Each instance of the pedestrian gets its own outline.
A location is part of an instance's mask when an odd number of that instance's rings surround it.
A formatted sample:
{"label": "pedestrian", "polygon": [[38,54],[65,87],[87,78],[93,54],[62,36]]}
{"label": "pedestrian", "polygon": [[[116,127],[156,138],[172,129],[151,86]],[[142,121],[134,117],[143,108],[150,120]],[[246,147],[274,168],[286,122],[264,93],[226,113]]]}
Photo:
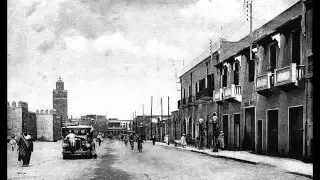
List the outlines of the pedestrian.
{"label": "pedestrian", "polygon": [[98,134],[96,142],[97,141],[99,145],[100,146],[102,141],[102,137],[101,134]]}
{"label": "pedestrian", "polygon": [[153,145],[155,145],[156,138],[154,134],[152,136]]}
{"label": "pedestrian", "polygon": [[89,132],[88,133],[87,137],[89,142],[93,142],[93,138],[94,130],[95,130],[93,126],[91,124],[91,128]]}
{"label": "pedestrian", "polygon": [[23,161],[23,165],[21,166],[25,167],[29,165],[30,160],[31,156],[31,152],[33,152],[33,143],[31,139],[31,137],[28,133],[27,129],[24,129],[24,131],[21,135],[18,141],[17,145],[19,146],[18,149],[18,161]]}
{"label": "pedestrian", "polygon": [[185,134],[183,134],[181,138],[181,144],[183,147],[184,149],[187,143],[186,142]]}
{"label": "pedestrian", "polygon": [[224,135],[223,131],[221,131],[219,137],[218,136],[218,141],[220,149],[224,149]]}
{"label": "pedestrian", "polygon": [[15,149],[16,144],[15,135],[12,135],[11,138],[10,142],[12,149],[13,152]]}
{"label": "pedestrian", "polygon": [[135,149],[134,148],[134,137],[132,133],[130,133],[129,140],[131,146],[131,150]]}
{"label": "pedestrian", "polygon": [[136,139],[138,146],[138,151],[142,153],[142,147],[143,139],[141,134],[139,134]]}

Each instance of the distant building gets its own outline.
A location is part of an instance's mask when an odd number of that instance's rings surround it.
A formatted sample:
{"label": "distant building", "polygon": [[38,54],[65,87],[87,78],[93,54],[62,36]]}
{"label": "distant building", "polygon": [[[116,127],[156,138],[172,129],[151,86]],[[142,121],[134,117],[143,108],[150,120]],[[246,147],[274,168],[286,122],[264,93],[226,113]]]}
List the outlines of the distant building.
{"label": "distant building", "polygon": [[7,136],[9,137],[12,135],[19,136],[23,131],[23,129],[27,129],[32,138],[35,139],[37,138],[37,131],[36,118],[36,114],[28,111],[28,104],[25,102],[19,101],[18,106],[17,108],[16,103],[14,100],[11,107],[8,101],[7,104]]}
{"label": "distant building", "polygon": [[67,90],[64,90],[64,83],[61,79],[61,77],[59,77],[59,79],[56,83],[56,90],[53,90],[53,110],[54,108],[56,110],[56,114],[59,119],[64,122],[67,121],[68,117],[68,100],[67,102],[68,97],[67,94],[68,96]]}
{"label": "distant building", "polygon": [[[167,129],[165,122],[169,119],[170,119],[170,116],[166,115],[153,115],[152,118],[152,126],[151,123],[151,116],[149,115],[138,115],[133,121],[133,126],[132,128],[134,132],[141,134],[147,139],[150,139],[153,133],[155,135],[158,140],[162,140],[166,133]],[[161,127],[160,125],[161,122]],[[161,134],[162,132],[162,136]]]}
{"label": "distant building", "polygon": [[108,125],[107,134],[117,135],[124,134],[131,132],[132,132],[132,120],[120,120],[116,118],[111,118],[109,119],[108,120]]}
{"label": "distant building", "polygon": [[91,125],[93,126],[95,130],[94,132],[94,136],[97,136],[99,132],[100,133],[107,133],[107,121],[106,116],[102,115],[94,115],[90,114],[92,115],[81,116],[81,121],[79,121],[79,125]]}
{"label": "distant building", "polygon": [[40,110],[36,110],[37,134],[38,139],[44,140],[47,141],[56,141],[61,139],[61,122],[57,117],[56,113],[54,109],[50,109],[52,110],[44,110],[46,111]]}

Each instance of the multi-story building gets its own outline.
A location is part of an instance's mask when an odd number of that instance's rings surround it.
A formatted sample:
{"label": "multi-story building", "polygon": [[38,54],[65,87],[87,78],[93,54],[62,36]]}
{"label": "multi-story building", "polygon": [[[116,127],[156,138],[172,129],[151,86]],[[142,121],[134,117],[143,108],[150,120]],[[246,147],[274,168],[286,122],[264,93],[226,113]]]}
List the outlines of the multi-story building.
{"label": "multi-story building", "polygon": [[7,136],[9,137],[13,135],[18,136],[23,132],[23,129],[27,129],[33,140],[37,138],[37,133],[36,114],[33,112],[29,112],[28,109],[28,103],[20,101],[19,101],[18,106],[17,108],[15,100],[14,102],[13,100],[11,107],[8,101],[7,104]]}
{"label": "multi-story building", "polygon": [[106,121],[108,121],[108,125],[107,134],[111,134],[111,135],[115,136],[123,134],[126,134],[132,132],[132,120],[120,120],[117,118],[110,118]]}
{"label": "multi-story building", "polygon": [[57,89],[53,90],[53,109],[57,110],[56,111],[57,116],[62,122],[66,122],[68,119],[68,94],[67,90],[64,89],[64,83],[61,79],[61,77],[59,77],[59,79],[56,83],[56,88]]}
{"label": "multi-story building", "polygon": [[[313,99],[312,65],[313,61],[312,30],[312,13],[313,9],[312,0],[307,0],[298,2],[270,21],[239,41],[231,43],[220,40],[220,46],[214,49],[209,56],[190,69],[180,77],[181,87],[181,99],[178,103],[179,111],[172,114],[179,118],[178,123],[181,128],[179,135],[185,133],[189,144],[191,139],[197,137],[202,134],[204,138],[204,145],[211,146],[212,130],[212,116],[217,115],[220,128],[224,133],[225,148],[235,150],[249,150],[259,153],[274,155],[287,156],[295,158],[307,158],[312,157],[313,131]],[[172,118],[171,127],[175,124],[174,118]],[[180,138],[172,134],[173,139]]]}
{"label": "multi-story building", "polygon": [[57,118],[56,113],[54,109],[49,109],[51,110],[46,109],[48,110],[36,110],[36,114],[37,130],[37,138],[41,140],[48,141],[56,141],[61,139],[61,121],[58,119]]}
{"label": "multi-story building", "polygon": [[[217,68],[213,65],[219,60],[219,52],[223,49],[235,43],[231,42],[221,39],[216,43],[212,49],[212,55],[208,54],[206,58],[180,76],[181,90],[181,99],[178,103],[179,112],[181,124],[181,134],[185,134],[188,143],[194,142],[193,139],[200,138],[200,133],[202,136],[202,142],[206,147],[211,147],[212,143],[212,119],[213,115],[217,114],[218,110],[218,105],[215,103],[213,103],[214,92],[219,86],[216,82],[220,77],[217,72]],[[227,83],[224,80],[223,83]]]}

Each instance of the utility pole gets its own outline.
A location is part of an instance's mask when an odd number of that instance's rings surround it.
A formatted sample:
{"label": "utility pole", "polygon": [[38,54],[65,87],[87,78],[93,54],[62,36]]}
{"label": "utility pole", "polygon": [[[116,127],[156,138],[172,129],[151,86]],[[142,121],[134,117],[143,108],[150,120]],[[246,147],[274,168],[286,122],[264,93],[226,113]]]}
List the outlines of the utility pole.
{"label": "utility pole", "polygon": [[160,126],[160,141],[162,141],[162,136],[163,132],[162,134],[163,130],[162,127],[163,129],[162,124],[163,113],[163,109],[162,96],[161,98],[161,113]]}
{"label": "utility pole", "polygon": [[151,96],[151,131],[150,129],[151,135],[151,139],[152,137],[152,106],[153,100],[153,96]]}
{"label": "utility pole", "polygon": [[[168,121],[169,119],[169,118],[172,119],[170,118],[169,109],[169,95],[168,97]],[[167,125],[167,131],[169,131],[169,127]],[[169,132],[166,133],[169,135]],[[169,122],[166,123],[168,124]],[[171,120],[170,121],[173,122]]]}
{"label": "utility pole", "polygon": [[[253,39],[252,34],[252,0],[248,0],[247,1],[247,12],[250,11],[249,14],[250,30],[250,60],[252,60],[252,37]],[[250,3],[248,2],[250,1]],[[248,21],[248,18],[247,19]]]}

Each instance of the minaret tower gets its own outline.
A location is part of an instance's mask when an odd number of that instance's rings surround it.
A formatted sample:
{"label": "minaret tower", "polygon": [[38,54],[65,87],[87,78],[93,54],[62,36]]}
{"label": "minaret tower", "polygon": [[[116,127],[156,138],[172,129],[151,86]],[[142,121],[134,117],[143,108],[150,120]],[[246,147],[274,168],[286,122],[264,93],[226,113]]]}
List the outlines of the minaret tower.
{"label": "minaret tower", "polygon": [[57,117],[60,117],[60,120],[62,120],[62,122],[66,122],[68,118],[68,111],[67,94],[67,90],[64,90],[64,83],[61,79],[61,75],[56,83],[56,88],[57,89],[53,90],[53,109],[57,110],[56,111]]}

